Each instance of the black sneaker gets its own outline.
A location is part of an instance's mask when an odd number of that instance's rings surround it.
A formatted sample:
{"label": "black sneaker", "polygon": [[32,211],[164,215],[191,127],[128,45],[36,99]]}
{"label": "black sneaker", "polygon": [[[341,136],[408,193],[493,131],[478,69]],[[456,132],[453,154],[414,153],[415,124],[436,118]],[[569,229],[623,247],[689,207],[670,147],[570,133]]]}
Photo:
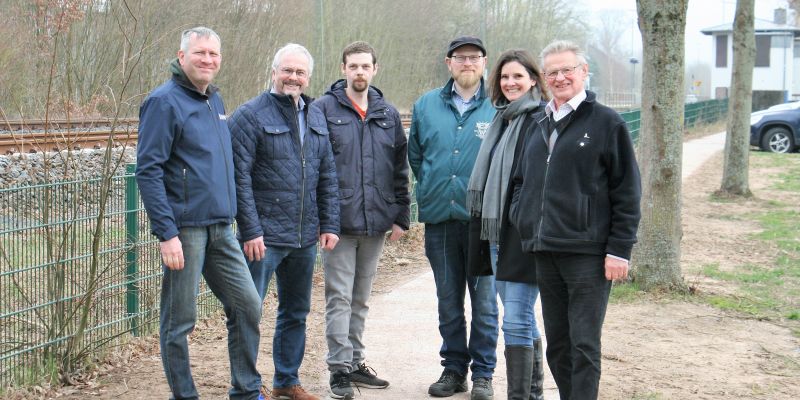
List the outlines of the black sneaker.
{"label": "black sneaker", "polygon": [[475,378],[473,382],[470,400],[493,400],[493,393],[492,380],[488,378]]}
{"label": "black sneaker", "polygon": [[376,389],[382,389],[389,386],[389,382],[383,379],[378,378],[375,372],[372,368],[365,365],[365,363],[358,364],[358,369],[350,373],[349,376],[350,380],[355,386],[360,387]]}
{"label": "black sneaker", "polygon": [[428,393],[433,396],[438,397],[447,397],[451,396],[455,393],[467,391],[467,386],[466,377],[450,369],[445,369],[437,382],[430,385]]}
{"label": "black sneaker", "polygon": [[330,382],[330,398],[336,399],[353,400],[354,395],[349,374],[345,371],[335,371],[331,373]]}

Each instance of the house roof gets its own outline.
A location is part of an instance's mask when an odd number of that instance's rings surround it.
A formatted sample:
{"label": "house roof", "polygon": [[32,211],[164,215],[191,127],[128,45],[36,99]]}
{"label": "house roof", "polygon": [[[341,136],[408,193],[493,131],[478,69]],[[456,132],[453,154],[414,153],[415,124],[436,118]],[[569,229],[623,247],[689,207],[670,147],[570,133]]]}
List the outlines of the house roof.
{"label": "house roof", "polygon": [[[762,19],[755,18],[754,23],[754,29],[755,33],[783,33],[781,32],[791,33],[795,36],[800,36],[800,28],[791,25],[781,24],[777,24],[771,21]],[[700,32],[706,35],[711,35],[719,33],[726,33],[734,31],[732,28],[733,22],[723,24],[703,29]]]}

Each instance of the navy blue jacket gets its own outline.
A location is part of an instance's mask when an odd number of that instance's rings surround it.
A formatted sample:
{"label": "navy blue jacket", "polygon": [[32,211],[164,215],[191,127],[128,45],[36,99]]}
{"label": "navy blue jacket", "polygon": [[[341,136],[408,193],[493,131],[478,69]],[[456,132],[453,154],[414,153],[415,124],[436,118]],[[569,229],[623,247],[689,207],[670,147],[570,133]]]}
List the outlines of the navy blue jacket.
{"label": "navy blue jacket", "polygon": [[205,94],[199,92],[186,77],[179,65],[172,63],[173,78],[155,89],[141,105],[138,138],[136,178],[143,203],[151,222],[152,233],[162,242],[177,236],[181,227],[207,226],[218,223],[232,223],[236,213],[234,176],[230,133],[226,122],[223,102],[215,87],[209,86]]}
{"label": "navy blue jacket", "polygon": [[524,250],[528,252],[545,251],[602,255],[609,254],[628,259],[636,239],[640,215],[641,182],[633,145],[625,122],[616,111],[598,103],[593,92],[587,90],[587,97],[572,114],[561,130],[551,153],[547,144],[550,131],[544,110],[534,116],[536,122],[531,125],[512,183],[513,197],[509,212],[511,221],[518,229]]}
{"label": "navy blue jacket", "polygon": [[[296,248],[314,245],[321,233],[339,234],[339,212],[338,189],[332,150],[325,121],[307,114],[306,121],[307,128],[301,145],[295,103],[290,96],[264,92],[238,108],[230,118],[228,123],[233,137],[234,159],[238,213],[236,217],[240,241],[247,241],[263,235],[265,245]],[[307,111],[312,99],[303,95]]]}
{"label": "navy blue jacket", "polygon": [[410,212],[409,169],[407,158],[407,142],[398,111],[384,100],[381,92],[377,88],[369,87],[367,115],[363,121],[346,94],[346,80],[340,80],[333,84],[328,92],[312,104],[309,111],[312,119],[325,119],[333,149],[339,186],[341,218],[341,229],[344,234],[373,236],[384,235],[395,223],[406,231],[409,227]]}

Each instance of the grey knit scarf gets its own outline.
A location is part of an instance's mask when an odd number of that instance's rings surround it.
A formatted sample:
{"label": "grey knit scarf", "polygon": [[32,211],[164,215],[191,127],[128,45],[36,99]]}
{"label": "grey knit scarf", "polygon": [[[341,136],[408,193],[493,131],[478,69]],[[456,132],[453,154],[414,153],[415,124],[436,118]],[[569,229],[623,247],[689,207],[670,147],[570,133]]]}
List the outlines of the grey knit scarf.
{"label": "grey knit scarf", "polygon": [[[515,149],[522,125],[528,113],[540,106],[541,94],[538,86],[534,86],[531,90],[517,100],[509,103],[503,98],[495,106],[497,112],[481,145],[473,168],[468,186],[466,205],[471,216],[481,216],[481,239],[495,243],[499,242],[500,220],[506,200],[507,190],[515,155]],[[508,121],[507,128],[503,129],[503,120]]]}

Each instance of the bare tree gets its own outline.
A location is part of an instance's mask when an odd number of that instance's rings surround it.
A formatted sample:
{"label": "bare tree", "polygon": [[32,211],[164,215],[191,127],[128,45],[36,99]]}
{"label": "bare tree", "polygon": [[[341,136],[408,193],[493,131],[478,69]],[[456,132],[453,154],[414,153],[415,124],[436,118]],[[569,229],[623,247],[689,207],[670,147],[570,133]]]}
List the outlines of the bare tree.
{"label": "bare tree", "polygon": [[641,130],[638,152],[641,170],[643,191],[641,203],[642,217],[639,230],[639,244],[634,248],[632,277],[644,290],[685,289],[680,266],[681,216],[681,168],[682,156],[684,69],[684,37],[688,0],[637,0],[639,23],[643,44],[643,77],[641,119]]}
{"label": "bare tree", "polygon": [[733,27],[733,59],[725,149],[723,176],[721,186],[717,193],[721,195],[751,197],[748,178],[749,160],[749,143],[750,125],[749,118],[752,108],[752,90],[753,70],[755,63],[754,11],[754,0],[738,0]]}

